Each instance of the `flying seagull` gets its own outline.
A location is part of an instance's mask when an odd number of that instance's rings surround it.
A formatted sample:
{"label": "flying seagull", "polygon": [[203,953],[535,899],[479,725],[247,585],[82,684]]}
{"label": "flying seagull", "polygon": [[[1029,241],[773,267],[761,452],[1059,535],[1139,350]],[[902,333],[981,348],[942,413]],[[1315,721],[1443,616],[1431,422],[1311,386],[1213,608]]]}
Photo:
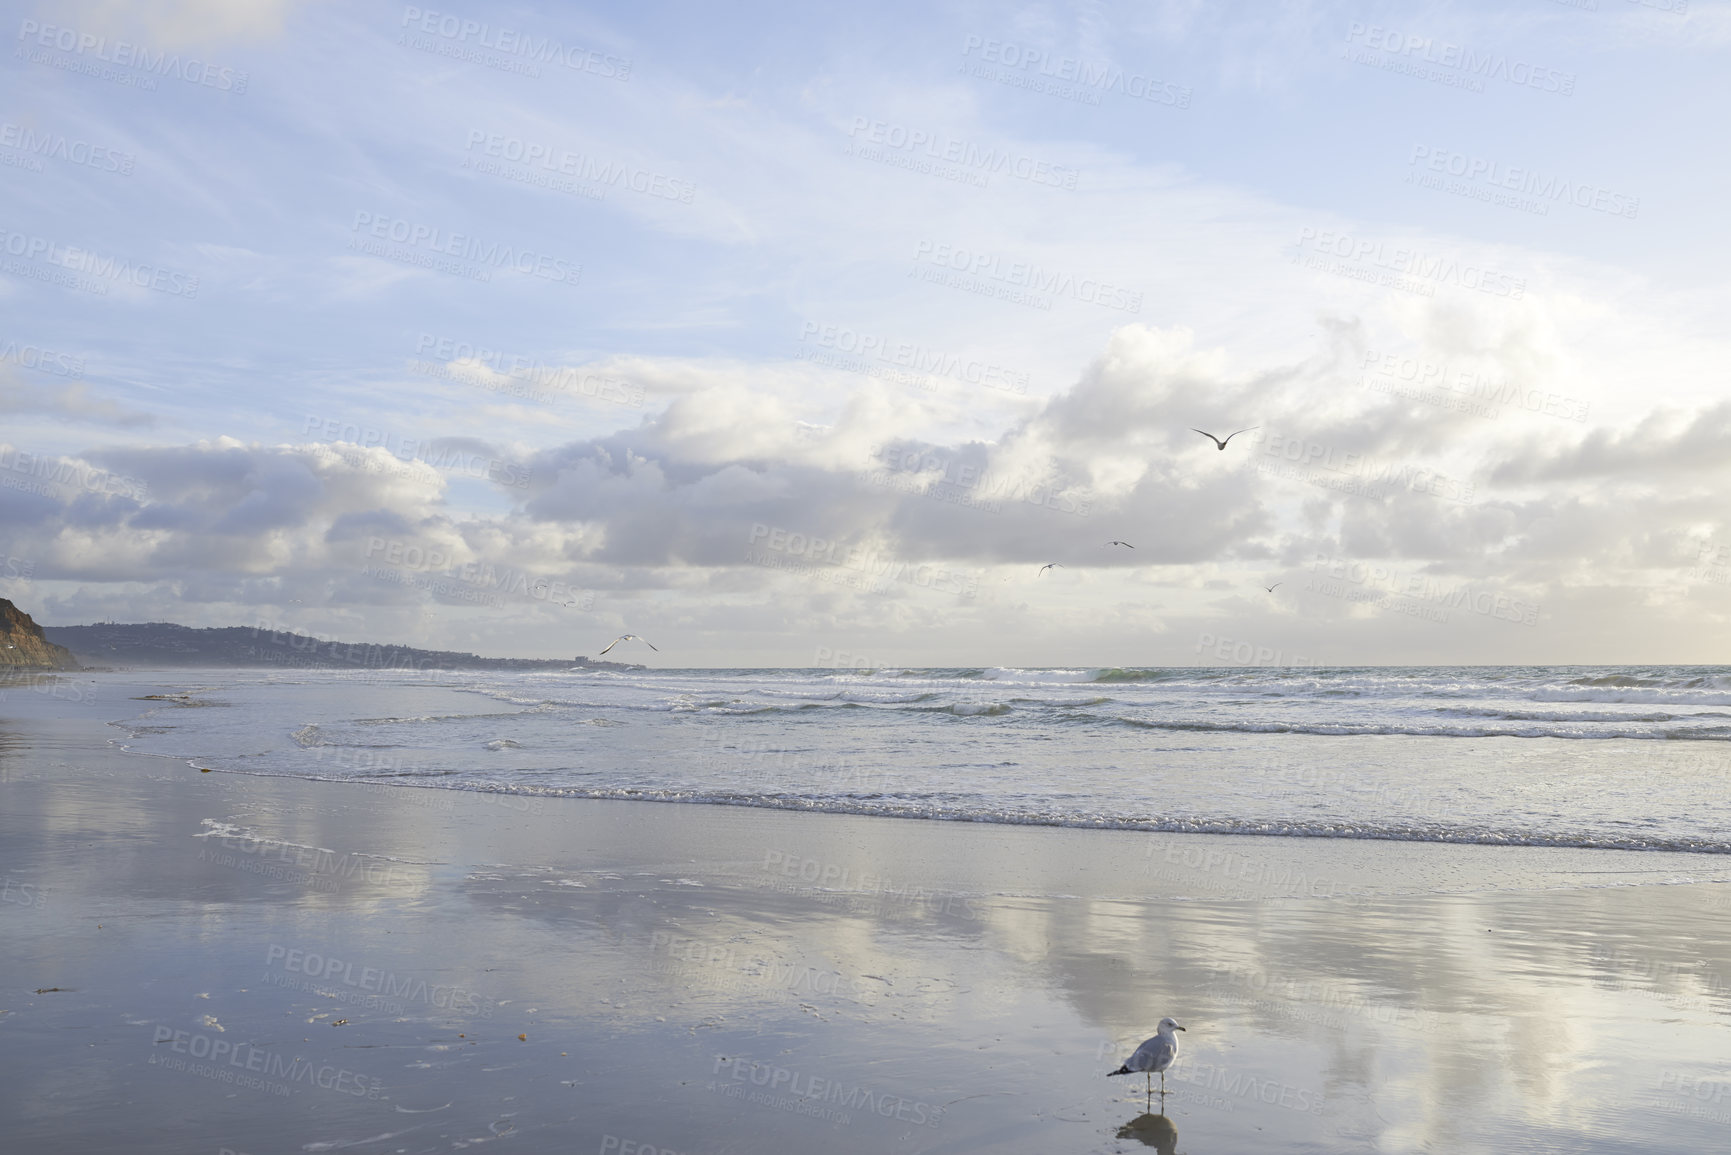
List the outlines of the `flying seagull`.
{"label": "flying seagull", "polygon": [[1109,546],[1122,546],[1134,549],[1135,547],[1129,543],[1119,540],[1113,540],[1106,543]]}
{"label": "flying seagull", "polygon": [[657,648],[640,637],[632,634],[625,634],[616,639],[600,652],[598,656],[604,655],[621,642],[634,640],[638,641],[642,641],[654,651],[659,652]]}
{"label": "flying seagull", "polygon": [[1043,576],[1044,571],[1051,568],[1065,568],[1059,563],[1049,563],[1042,567],[1037,576]]}
{"label": "flying seagull", "polygon": [[1215,437],[1211,434],[1196,428],[1190,427],[1192,431],[1198,432],[1207,437],[1214,442],[1220,451],[1224,451],[1229,441],[1234,437],[1243,432],[1252,431],[1260,427],[1252,427],[1237,431],[1229,435],[1223,440]]}
{"label": "flying seagull", "polygon": [[1152,1073],[1159,1072],[1162,1076],[1162,1094],[1165,1095],[1164,1072],[1174,1061],[1178,1052],[1178,1042],[1172,1032],[1186,1030],[1173,1019],[1168,1017],[1159,1021],[1157,1035],[1144,1041],[1118,1070],[1108,1073],[1108,1077],[1136,1072],[1144,1072],[1148,1080],[1148,1093],[1151,1097]]}
{"label": "flying seagull", "polygon": [[1263,587],[1267,592],[1272,593],[1280,584],[1284,584],[1284,582],[1277,582],[1271,586]]}

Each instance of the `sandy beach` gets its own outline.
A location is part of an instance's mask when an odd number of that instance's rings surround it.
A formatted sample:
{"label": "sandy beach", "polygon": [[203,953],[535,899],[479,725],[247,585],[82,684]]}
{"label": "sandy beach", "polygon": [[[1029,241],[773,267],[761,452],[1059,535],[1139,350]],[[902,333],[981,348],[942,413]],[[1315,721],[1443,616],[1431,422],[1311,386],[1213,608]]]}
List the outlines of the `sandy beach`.
{"label": "sandy beach", "polygon": [[[1731,1113],[1725,1030],[1731,1010],[1731,863],[1726,856],[1078,830],[508,795],[220,773],[118,750],[114,720],[182,683],[81,673],[56,692],[40,682],[0,700],[0,1111],[9,1151],[444,1152],[501,1139],[519,1150],[611,1153],[1065,1151],[1701,1151],[1722,1141]],[[1180,1058],[1147,1111],[1142,1078],[1105,1078],[1165,1014],[1186,1025]]]}

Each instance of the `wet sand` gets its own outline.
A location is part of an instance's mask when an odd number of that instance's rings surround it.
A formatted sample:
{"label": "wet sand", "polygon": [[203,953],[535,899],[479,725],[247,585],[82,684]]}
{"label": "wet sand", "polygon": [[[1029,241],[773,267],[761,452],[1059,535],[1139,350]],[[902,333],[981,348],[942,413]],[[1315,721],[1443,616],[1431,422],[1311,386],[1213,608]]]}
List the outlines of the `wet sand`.
{"label": "wet sand", "polygon": [[[1617,1151],[1700,1152],[1720,1145],[1731,1119],[1731,860],[1709,856],[1007,827],[664,804],[559,800],[215,773],[115,750],[107,720],[137,713],[142,675],[80,676],[81,695],[15,691],[0,703],[0,1131],[9,1152],[445,1152],[502,1139],[518,1150],[576,1152],[870,1152]],[[1141,1077],[1105,1078],[1165,1014],[1186,1025],[1180,1058],[1148,1111]]]}

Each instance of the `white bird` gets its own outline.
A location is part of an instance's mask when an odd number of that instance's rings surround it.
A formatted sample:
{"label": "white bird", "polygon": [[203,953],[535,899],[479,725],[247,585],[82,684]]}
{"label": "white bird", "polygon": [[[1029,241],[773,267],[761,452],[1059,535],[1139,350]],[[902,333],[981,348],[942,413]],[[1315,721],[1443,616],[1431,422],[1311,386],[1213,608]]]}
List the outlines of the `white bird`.
{"label": "white bird", "polygon": [[1049,563],[1040,569],[1038,576],[1043,576],[1043,574],[1047,569],[1054,568],[1065,568],[1059,563]]}
{"label": "white bird", "polygon": [[598,656],[603,656],[621,642],[633,640],[642,641],[654,651],[659,652],[657,648],[640,637],[632,634],[625,634],[617,638],[601,651]]}
{"label": "white bird", "polygon": [[1165,1094],[1164,1073],[1175,1060],[1178,1052],[1178,1042],[1172,1032],[1186,1030],[1172,1018],[1166,1017],[1159,1021],[1156,1035],[1144,1041],[1118,1070],[1108,1073],[1108,1077],[1142,1071],[1148,1078],[1148,1092],[1151,1096],[1152,1073],[1159,1072],[1162,1077],[1162,1094]]}

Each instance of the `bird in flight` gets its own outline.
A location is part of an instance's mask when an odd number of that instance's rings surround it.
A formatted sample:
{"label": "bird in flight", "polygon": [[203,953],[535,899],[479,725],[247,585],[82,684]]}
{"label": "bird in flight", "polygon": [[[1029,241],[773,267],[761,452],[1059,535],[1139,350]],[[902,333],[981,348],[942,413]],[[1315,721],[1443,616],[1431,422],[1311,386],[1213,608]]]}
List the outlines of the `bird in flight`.
{"label": "bird in flight", "polygon": [[1047,569],[1054,568],[1065,568],[1059,563],[1049,563],[1042,567],[1038,576],[1042,576]]}
{"label": "bird in flight", "polygon": [[1178,1042],[1172,1032],[1186,1030],[1173,1019],[1168,1017],[1159,1021],[1156,1036],[1145,1040],[1119,1069],[1108,1073],[1108,1077],[1140,1072],[1148,1076],[1148,1092],[1151,1096],[1151,1077],[1154,1072],[1162,1074],[1162,1094],[1165,1094],[1164,1073],[1172,1064],[1178,1054]]}
{"label": "bird in flight", "polygon": [[1284,584],[1284,582],[1277,582],[1273,586],[1262,587],[1271,594],[1278,585]]}
{"label": "bird in flight", "polygon": [[1105,544],[1109,546],[1122,546],[1134,549],[1135,547],[1129,543],[1119,540],[1112,540]]}
{"label": "bird in flight", "polygon": [[616,639],[600,652],[599,656],[604,655],[621,642],[634,640],[638,641],[642,641],[654,651],[659,652],[657,648],[640,637],[632,634],[625,634]]}
{"label": "bird in flight", "polygon": [[1217,438],[1211,434],[1191,426],[1191,431],[1200,433],[1214,442],[1220,451],[1224,451],[1229,440],[1243,432],[1252,431],[1260,427],[1252,427],[1237,431],[1227,436],[1224,440]]}

